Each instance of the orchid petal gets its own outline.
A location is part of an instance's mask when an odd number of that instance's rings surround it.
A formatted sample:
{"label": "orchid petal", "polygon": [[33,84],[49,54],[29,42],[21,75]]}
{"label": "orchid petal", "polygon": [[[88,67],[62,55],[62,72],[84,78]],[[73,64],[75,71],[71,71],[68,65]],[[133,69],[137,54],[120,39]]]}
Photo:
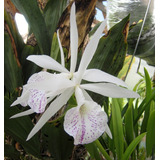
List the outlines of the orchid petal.
{"label": "orchid petal", "polygon": [[35,64],[43,68],[48,69],[54,70],[60,72],[64,72],[68,73],[69,71],[64,67],[52,58],[46,55],[31,55],[27,57],[27,60],[34,62]]}
{"label": "orchid petal", "polygon": [[21,97],[18,97],[17,100],[14,101],[11,105],[11,107],[17,105],[18,104],[22,104],[22,106],[26,106],[29,96],[29,92],[27,91],[23,93],[22,91],[23,95],[22,93]]}
{"label": "orchid petal", "polygon": [[71,56],[71,61],[70,72],[74,72],[76,67],[77,60],[78,46],[78,33],[76,21],[75,5],[75,3],[73,3],[71,8],[70,19],[70,40]]}
{"label": "orchid petal", "polygon": [[64,54],[62,46],[60,41],[59,34],[59,30],[57,30],[57,36],[60,50],[61,54],[61,64],[64,68],[65,67]]}
{"label": "orchid petal", "polygon": [[52,78],[52,77],[56,75],[45,71],[40,71],[42,72],[35,73],[28,79],[27,83],[30,84],[28,83],[33,83],[43,81],[43,80]]}
{"label": "orchid petal", "polygon": [[92,37],[87,46],[86,47],[81,60],[78,71],[80,76],[84,76],[83,75],[91,60],[92,59],[95,52],[97,48],[99,40],[105,27],[106,23],[106,21],[103,21],[95,33]]}
{"label": "orchid petal", "polygon": [[81,85],[82,88],[96,93],[100,94],[104,96],[115,98],[138,98],[140,97],[137,93],[121,87],[115,85],[110,83],[96,83],[92,84],[85,84]]}
{"label": "orchid petal", "polygon": [[74,88],[69,88],[71,89],[68,89],[53,101],[47,109],[43,114],[41,118],[39,119],[38,123],[37,123],[29,134],[27,140],[28,140],[36,134],[49,119],[60,109],[63,105],[67,103],[68,100],[71,96],[73,94]]}
{"label": "orchid petal", "polygon": [[74,137],[74,143],[75,145],[80,144],[85,144],[90,143],[94,141],[101,136],[106,129],[107,121],[107,117],[106,113],[102,111],[100,106],[96,103],[92,101],[85,101],[84,105],[72,108],[73,109],[68,110],[65,116],[64,123],[64,130],[70,135]]}
{"label": "orchid petal", "polygon": [[116,84],[122,86],[127,87],[126,83],[120,79],[114,76],[112,76],[112,75],[97,69],[89,69],[87,70],[86,70],[84,74],[83,79],[91,82],[108,82]]}
{"label": "orchid petal", "polygon": [[10,119],[15,118],[21,117],[27,115],[29,115],[35,112],[34,111],[33,109],[30,109],[23,112],[21,112],[12,116],[11,118],[10,116]]}
{"label": "orchid petal", "polygon": [[93,101],[93,100],[87,92],[82,88],[81,88],[84,96],[85,98],[85,100],[92,101]]}
{"label": "orchid petal", "polygon": [[45,79],[45,80],[34,83],[31,83],[24,85],[25,88],[30,89],[30,88],[35,89],[47,91],[52,93],[55,92],[53,93],[59,92],[57,93],[58,95],[60,90],[61,91],[62,89],[62,91],[67,88],[71,87],[75,85],[72,81],[65,78],[64,77],[64,76],[56,74],[52,74],[54,75],[48,79]]}
{"label": "orchid petal", "polygon": [[112,140],[112,135],[110,129],[108,125],[106,125],[106,127],[105,131]]}
{"label": "orchid petal", "polygon": [[28,102],[28,105],[35,111],[33,112],[39,113],[43,113],[47,104],[47,99],[45,91],[34,89],[30,89],[30,94]]}

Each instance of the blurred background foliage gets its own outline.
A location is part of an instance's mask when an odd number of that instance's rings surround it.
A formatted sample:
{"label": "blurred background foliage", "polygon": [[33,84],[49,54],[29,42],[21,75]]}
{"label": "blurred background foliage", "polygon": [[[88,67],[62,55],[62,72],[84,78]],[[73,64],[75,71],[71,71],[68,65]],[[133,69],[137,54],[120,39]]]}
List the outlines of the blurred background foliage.
{"label": "blurred background foliage", "polygon": [[[113,99],[96,95],[98,94],[91,95],[95,101],[102,105],[109,118],[109,124],[114,139],[110,139],[105,133],[97,140],[90,144],[73,146],[73,138],[68,135],[63,128],[63,118],[66,110],[76,105],[74,97],[70,99],[66,107],[52,117],[41,130],[31,140],[26,141],[27,136],[41,115],[35,114],[15,119],[8,119],[13,115],[29,108],[18,105],[15,107],[10,107],[11,103],[21,94],[23,84],[25,84],[30,76],[34,73],[38,72],[42,69],[25,59],[29,55],[45,54],[50,56],[60,62],[60,52],[57,40],[56,30],[59,29],[60,33],[60,37],[63,47],[65,55],[65,66],[69,67],[70,52],[69,43],[69,23],[70,7],[74,1],[60,0],[30,0],[26,1],[18,0],[5,0],[4,15],[4,91],[4,130],[5,134],[4,145],[4,151],[5,159],[11,160],[28,159],[66,160],[70,159],[74,160],[81,159],[94,159],[98,160],[105,159],[117,159],[121,160],[134,159],[145,159],[148,157],[154,159],[155,149],[155,91],[154,78],[149,75],[147,69],[144,69],[144,73],[139,73],[141,78],[133,90],[138,92],[142,98],[136,99]],[[122,79],[124,78],[132,58],[127,53],[132,54],[135,44],[135,40],[138,36],[141,23],[132,23],[144,18],[144,14],[140,15],[137,20],[132,19],[133,13],[129,14],[130,10],[125,2],[121,7],[128,8],[125,10],[126,16],[122,11],[120,15],[118,10],[108,19],[115,23],[110,28],[106,28],[97,48],[96,52],[88,68],[97,68],[109,73]],[[83,0],[76,0],[76,11],[79,39],[79,53],[78,61],[79,61],[86,45],[99,24],[95,17],[96,13],[95,8],[101,9],[105,18],[106,15],[102,1],[92,0],[87,1]],[[138,48],[137,55],[146,60],[148,64],[154,65],[154,33],[152,37],[149,35],[146,39],[140,38],[142,42]],[[15,13],[21,13],[25,18],[29,26],[29,33],[25,42],[19,32],[15,20]],[[150,20],[147,20],[148,27],[145,26],[144,35],[153,30],[154,26]],[[141,3],[140,1],[136,1],[132,3],[136,3]],[[145,53],[144,49],[151,52]],[[108,1],[108,3],[114,3],[114,1]],[[118,21],[113,17],[119,17]],[[133,14],[137,17],[137,12]],[[143,7],[139,7],[144,11]],[[141,56],[142,54],[148,56]]]}

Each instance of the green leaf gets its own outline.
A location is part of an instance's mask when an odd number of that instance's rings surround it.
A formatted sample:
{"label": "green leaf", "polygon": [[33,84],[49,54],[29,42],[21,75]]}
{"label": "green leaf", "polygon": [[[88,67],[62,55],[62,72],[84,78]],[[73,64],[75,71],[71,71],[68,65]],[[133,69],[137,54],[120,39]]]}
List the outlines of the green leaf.
{"label": "green leaf", "polygon": [[128,16],[114,26],[109,30],[107,35],[102,37],[100,40],[98,47],[94,56],[88,68],[95,68],[100,69],[106,72],[116,76],[122,68],[123,66],[123,62],[124,62],[127,50],[127,40],[126,42],[127,35],[123,34],[125,33],[123,32],[128,30],[129,16]]}
{"label": "green leaf", "polygon": [[119,160],[121,160],[123,154],[124,148],[124,138],[123,133],[122,122],[120,108],[116,98],[112,98],[112,111],[113,127],[113,138],[116,149],[117,156]]}
{"label": "green leaf", "polygon": [[107,160],[111,160],[111,158],[110,157],[101,144],[98,139],[93,142],[98,148],[105,158]]}
{"label": "green leaf", "polygon": [[23,146],[24,150],[28,153],[31,154],[36,157],[41,158],[40,153],[40,143],[38,137],[38,135],[35,135],[31,140],[27,141],[26,140],[27,137],[29,133],[33,127],[33,125],[31,119],[27,116],[19,118],[13,119],[11,119],[9,118],[20,111],[16,108],[18,107],[10,107],[10,106],[12,102],[6,97],[4,99],[4,129],[5,133],[11,136],[12,137]]}
{"label": "green leaf", "polygon": [[9,33],[4,33],[4,81],[5,89],[10,92],[12,92],[18,87],[22,85],[21,70],[20,66],[18,64],[20,63],[18,63],[16,58],[14,54],[14,51],[12,47],[12,43],[8,34]]}
{"label": "green leaf", "polygon": [[127,148],[124,154],[123,155],[122,159],[120,160],[128,160],[130,156],[138,144],[145,135],[147,133],[144,133],[140,135],[133,140]]}
{"label": "green leaf", "polygon": [[45,21],[41,12],[38,6],[37,1],[33,0],[26,0],[28,1],[20,0],[12,0],[12,1],[15,6],[25,17],[35,36],[40,49],[41,53],[50,55],[51,39],[49,37],[49,33],[48,33]]}
{"label": "green leaf", "polygon": [[126,136],[126,140],[128,145],[131,143],[134,138],[134,134],[133,123],[133,108],[132,104],[133,103],[129,104],[129,106],[126,112],[125,117],[125,126]]}
{"label": "green leaf", "polygon": [[144,68],[145,76],[146,90],[146,98],[149,99],[152,93],[152,90],[151,79],[147,70],[145,69],[147,68]]}
{"label": "green leaf", "polygon": [[93,143],[87,144],[86,143],[85,147],[89,153],[91,157],[91,159],[101,160],[100,154],[99,153],[97,149],[97,147],[94,142]]}
{"label": "green leaf", "polygon": [[[51,51],[50,55],[53,59],[57,60],[58,56],[60,52],[59,44],[58,41],[57,37],[57,33],[54,33],[52,41]],[[61,63],[61,62],[60,61],[60,63]]]}
{"label": "green leaf", "polygon": [[[125,77],[129,66],[131,61],[132,57],[131,55],[127,55],[125,58],[125,60],[123,66],[123,67],[120,71],[118,75],[118,79],[119,78],[124,80]],[[136,63],[135,62],[135,58],[133,58],[132,64]],[[131,64],[131,66],[132,66],[132,65]],[[131,70],[131,67],[130,68]]]}
{"label": "green leaf", "polygon": [[54,158],[58,160],[68,160],[72,153],[73,147],[73,138],[68,135],[64,130],[63,123],[63,118],[60,117],[58,120],[53,121],[46,123],[44,127],[42,128],[42,132],[43,146],[47,147],[45,149],[49,150],[49,151]]}
{"label": "green leaf", "polygon": [[44,10],[44,17],[46,24],[47,28],[49,32],[50,39],[52,39],[54,33],[57,27],[58,23],[63,11],[65,8],[67,4],[67,0],[49,0],[46,5],[46,6]]}
{"label": "green leaf", "polygon": [[152,152],[155,148],[155,110],[153,111],[152,112],[149,117],[147,127],[146,142],[146,144],[147,156],[151,156],[152,154]]}
{"label": "green leaf", "polygon": [[37,55],[39,50],[37,46],[34,47],[29,45],[25,45],[25,46],[22,51],[20,61],[22,65],[23,77],[23,84],[26,84],[27,81],[31,75],[41,70],[42,70],[42,69],[32,62],[28,61],[26,58],[30,55]]}
{"label": "green leaf", "polygon": [[[146,101],[149,100],[152,94],[152,90],[151,79],[149,75],[149,74],[145,68],[144,67],[145,76],[146,90]],[[148,120],[150,112],[150,103],[148,107],[146,107],[145,112],[144,118],[142,124],[141,129],[141,133],[145,132],[147,127]]]}
{"label": "green leaf", "polygon": [[19,55],[21,52],[24,46],[24,43],[22,38],[18,31],[18,29],[16,25],[14,20],[11,18],[10,14],[7,13],[5,9],[4,12],[4,14],[5,26],[7,30],[7,31],[13,39],[13,40],[15,44],[18,56],[19,58]]}
{"label": "green leaf", "polygon": [[136,124],[139,119],[146,108],[150,106],[148,105],[152,102],[151,101],[155,99],[155,91],[156,90],[152,89],[152,94],[150,98],[148,100],[144,99],[141,103],[138,109],[138,115],[135,117],[134,122],[134,126]]}

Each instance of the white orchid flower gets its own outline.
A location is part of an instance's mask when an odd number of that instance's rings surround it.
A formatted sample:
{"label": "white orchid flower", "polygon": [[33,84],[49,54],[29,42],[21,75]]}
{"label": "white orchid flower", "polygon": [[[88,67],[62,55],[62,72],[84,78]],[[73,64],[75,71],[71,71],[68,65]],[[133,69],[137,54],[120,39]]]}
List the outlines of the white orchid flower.
{"label": "white orchid flower", "polygon": [[98,138],[106,131],[108,135],[112,138],[112,135],[108,126],[107,121],[108,123],[108,118],[106,113],[103,111],[102,110],[100,105],[99,105],[95,102],[89,97],[88,98],[84,96],[82,90],[78,87],[76,87],[75,91],[75,95],[77,100],[78,106],[75,107],[67,111],[64,118],[64,128],[66,132],[70,135],[74,137],[74,143],[75,145],[80,144],[86,144],[90,143],[94,141]]}
{"label": "white orchid flower", "polygon": [[[77,62],[78,46],[78,34],[76,22],[75,9],[75,4],[74,2],[71,8],[70,21],[70,37],[71,59],[70,72],[65,67],[63,50],[59,39],[59,35],[57,31],[57,33],[61,54],[61,65],[56,61],[50,57],[46,55],[30,55],[27,59],[33,62],[39,66],[46,69],[50,69],[61,73],[53,76],[53,75],[48,79],[45,75],[50,74],[45,71],[44,80],[34,83],[27,83],[26,88],[31,91],[31,95],[25,90],[21,97],[16,100],[12,105],[15,105],[19,103],[26,102],[26,100],[30,99],[27,103],[32,109],[18,114],[13,117],[17,117],[29,114],[34,111],[39,110],[40,106],[39,107],[40,101],[35,105],[37,108],[32,107],[32,100],[34,104],[38,98],[37,96],[42,98],[43,109],[49,100],[49,103],[54,97],[55,99],[49,106],[43,114],[28,136],[27,140],[28,140],[39,131],[46,122],[64,105],[65,105],[74,92],[75,93],[78,106],[68,110],[65,116],[64,126],[64,130],[70,135],[74,137],[74,144],[83,144],[92,142],[102,135],[102,133],[106,131],[108,135],[112,138],[111,133],[107,124],[108,119],[106,114],[96,102],[94,102],[87,92],[84,90],[88,90],[100,94],[104,96],[118,98],[137,98],[140,96],[138,94],[125,88],[119,87],[121,86],[126,87],[126,84],[121,80],[115,77],[100,70],[96,69],[87,69],[89,64],[92,59],[98,45],[98,43],[106,24],[106,21],[102,22],[100,26],[92,37],[85,49],[77,72],[75,71]],[[81,83],[82,79],[93,83],[82,84]],[[38,90],[38,95],[33,93]],[[47,99],[45,98],[50,97]]]}

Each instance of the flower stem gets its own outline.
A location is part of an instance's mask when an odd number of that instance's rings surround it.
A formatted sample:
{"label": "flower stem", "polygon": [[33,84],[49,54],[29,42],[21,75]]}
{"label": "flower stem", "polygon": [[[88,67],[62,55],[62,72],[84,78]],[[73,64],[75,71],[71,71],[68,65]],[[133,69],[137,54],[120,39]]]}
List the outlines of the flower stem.
{"label": "flower stem", "polygon": [[98,148],[105,158],[107,160],[112,160],[110,157],[101,144],[98,139],[95,141],[94,142]]}

